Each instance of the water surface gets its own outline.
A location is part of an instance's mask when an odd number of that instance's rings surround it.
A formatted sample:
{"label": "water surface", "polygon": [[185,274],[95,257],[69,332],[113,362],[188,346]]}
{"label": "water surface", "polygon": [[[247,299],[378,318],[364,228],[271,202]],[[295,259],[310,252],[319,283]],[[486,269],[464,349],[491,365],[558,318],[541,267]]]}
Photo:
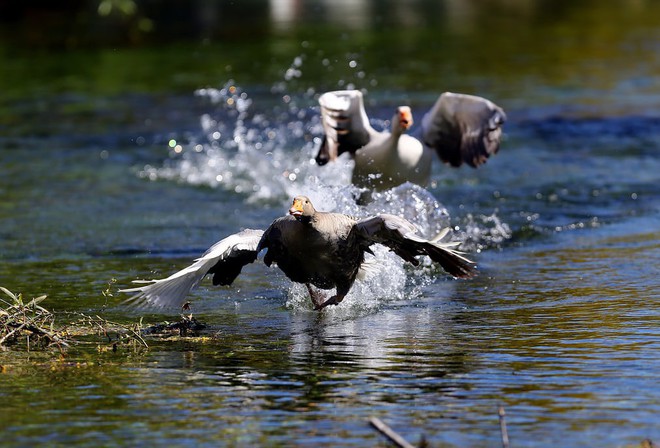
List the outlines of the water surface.
{"label": "water surface", "polygon": [[[57,312],[97,313],[119,322],[174,320],[178,310],[147,314],[122,307],[118,290],[137,278],[163,277],[183,267],[215,241],[244,227],[262,228],[286,211],[293,194],[308,193],[320,208],[364,215],[384,211],[412,217],[427,236],[449,224],[482,273],[473,281],[453,281],[428,265],[413,269],[381,249],[381,273],[357,286],[341,306],[317,314],[300,286],[292,286],[279,271],[255,263],[228,289],[205,284],[191,295],[195,315],[209,325],[205,339],[151,340],[149,350],[124,347],[114,354],[102,337],[97,351],[82,343],[63,354],[1,352],[2,444],[233,446],[386,446],[365,420],[377,415],[414,444],[424,435],[432,446],[499,446],[498,405],[506,407],[509,436],[517,446],[635,446],[645,438],[660,439],[658,274],[660,264],[659,141],[660,12],[654,3],[540,2],[471,6],[423,2],[340,2],[338,9],[315,1],[293,13],[254,1],[254,19],[229,7],[217,10],[208,28],[190,18],[189,31],[166,37],[175,28],[171,7],[153,18],[157,29],[141,43],[105,42],[88,29],[70,31],[79,40],[16,40],[3,32],[3,96],[0,106],[0,285],[29,296],[49,295],[44,305]],[[406,184],[360,209],[348,184],[350,163],[321,168],[310,163],[320,135],[316,98],[324,89],[364,88],[373,125],[385,127],[395,105],[407,103],[419,117],[444,89],[486,96],[504,107],[509,117],[501,152],[482,168],[453,170],[436,163],[428,190]]]}

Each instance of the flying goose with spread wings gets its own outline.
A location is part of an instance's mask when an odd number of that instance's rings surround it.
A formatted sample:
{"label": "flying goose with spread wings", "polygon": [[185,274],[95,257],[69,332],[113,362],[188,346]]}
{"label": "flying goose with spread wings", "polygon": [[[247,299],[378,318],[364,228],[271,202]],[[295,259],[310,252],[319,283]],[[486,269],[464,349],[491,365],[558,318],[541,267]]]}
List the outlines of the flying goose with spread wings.
{"label": "flying goose with spread wings", "polygon": [[429,183],[433,153],[437,153],[442,161],[454,167],[466,164],[475,168],[483,164],[492,155],[498,152],[502,133],[502,126],[507,119],[503,109],[486,99],[478,96],[446,92],[439,97],[434,105],[424,116],[421,124],[414,136],[405,133],[413,124],[412,112],[409,106],[398,106],[391,121],[391,131],[378,132],[371,126],[364,107],[363,94],[359,89],[325,92],[319,99],[324,136],[315,161],[320,165],[324,165],[347,151],[356,160],[351,182],[359,187],[375,190],[385,190],[409,181],[424,186]]}

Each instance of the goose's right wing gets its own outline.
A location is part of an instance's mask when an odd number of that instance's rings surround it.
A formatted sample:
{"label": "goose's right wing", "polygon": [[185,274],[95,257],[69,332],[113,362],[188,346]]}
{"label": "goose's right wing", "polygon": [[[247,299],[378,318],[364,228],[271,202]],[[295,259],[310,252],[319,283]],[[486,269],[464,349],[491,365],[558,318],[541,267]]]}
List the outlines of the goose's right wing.
{"label": "goose's right wing", "polygon": [[371,126],[364,107],[362,93],[358,90],[343,90],[324,93],[319,99],[322,123],[324,131],[323,140],[315,160],[320,166],[335,159],[344,152],[354,153],[369,142],[372,134],[376,132]]}
{"label": "goose's right wing", "polygon": [[164,279],[145,281],[134,281],[134,283],[145,283],[144,286],[120,290],[120,292],[135,293],[124,302],[139,306],[168,307],[182,306],[188,293],[197,286],[207,274],[213,274],[213,285],[230,285],[240,273],[244,265],[254,262],[258,254],[257,248],[263,232],[262,230],[255,230],[247,229],[238,233],[231,235],[216,243],[191,265]]}

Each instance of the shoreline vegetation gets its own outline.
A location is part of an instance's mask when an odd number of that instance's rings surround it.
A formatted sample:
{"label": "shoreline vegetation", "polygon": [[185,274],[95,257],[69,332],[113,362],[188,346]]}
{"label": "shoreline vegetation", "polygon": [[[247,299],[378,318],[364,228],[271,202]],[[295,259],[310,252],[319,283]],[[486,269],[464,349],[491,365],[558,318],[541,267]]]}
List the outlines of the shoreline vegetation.
{"label": "shoreline vegetation", "polygon": [[[109,320],[97,314],[91,315],[79,312],[52,312],[40,304],[48,297],[44,295],[27,300],[22,293],[15,293],[0,285],[0,349],[33,352],[39,350],[52,350],[64,356],[66,351],[74,346],[79,347],[95,345],[98,352],[112,351],[116,352],[123,347],[129,348],[133,351],[150,348],[147,339],[183,337],[193,338],[199,336],[199,331],[207,327],[191,315],[181,315],[181,320],[174,322],[163,322],[145,326],[141,317],[137,322],[123,324]],[[104,291],[104,296],[110,292]]]}

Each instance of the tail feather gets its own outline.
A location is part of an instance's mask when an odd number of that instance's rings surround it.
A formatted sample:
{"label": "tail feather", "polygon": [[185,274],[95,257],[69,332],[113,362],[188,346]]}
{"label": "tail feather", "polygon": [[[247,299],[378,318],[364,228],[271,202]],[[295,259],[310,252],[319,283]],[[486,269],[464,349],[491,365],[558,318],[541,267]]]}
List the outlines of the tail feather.
{"label": "tail feather", "polygon": [[434,261],[440,264],[445,271],[456,278],[472,278],[476,276],[478,272],[473,262],[460,254],[462,253],[451,248],[455,244],[448,243],[429,242],[425,244],[425,251],[430,257]]}

